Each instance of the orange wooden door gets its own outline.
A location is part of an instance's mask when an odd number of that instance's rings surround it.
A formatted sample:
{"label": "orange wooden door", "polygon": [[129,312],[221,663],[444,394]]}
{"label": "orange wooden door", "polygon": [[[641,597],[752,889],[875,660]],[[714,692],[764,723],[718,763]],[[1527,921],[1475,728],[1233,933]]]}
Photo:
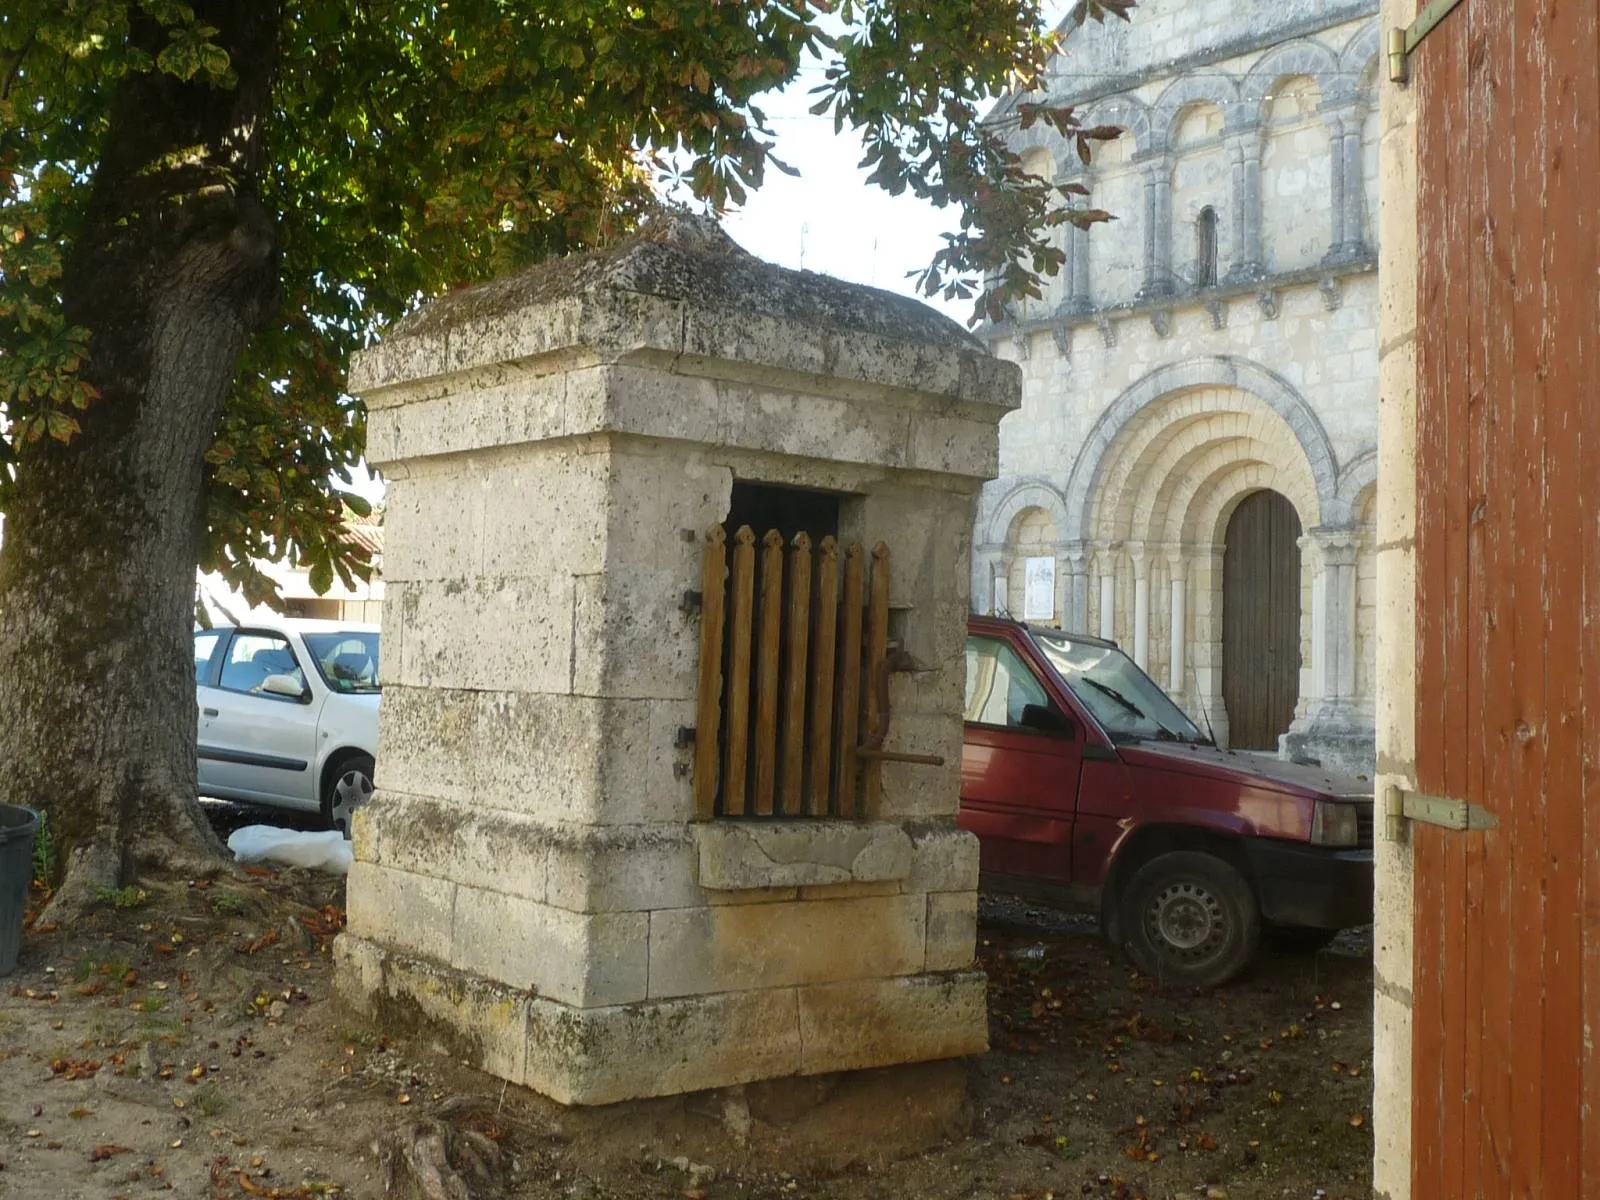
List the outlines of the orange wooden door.
{"label": "orange wooden door", "polygon": [[1467,0],[1420,46],[1412,60],[1419,113],[1417,771],[1421,791],[1469,800],[1496,816],[1498,827],[1469,835],[1415,824],[1413,1200],[1469,1197],[1600,1198],[1600,332],[1600,45],[1595,0]]}

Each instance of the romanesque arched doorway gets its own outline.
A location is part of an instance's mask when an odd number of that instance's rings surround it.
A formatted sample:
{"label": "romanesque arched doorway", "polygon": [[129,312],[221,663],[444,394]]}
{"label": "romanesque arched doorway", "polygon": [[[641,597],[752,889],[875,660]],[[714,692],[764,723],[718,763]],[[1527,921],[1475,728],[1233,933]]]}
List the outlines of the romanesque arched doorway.
{"label": "romanesque arched doorway", "polygon": [[1223,562],[1223,696],[1228,715],[1229,745],[1236,749],[1277,750],[1279,738],[1292,723],[1299,694],[1302,596],[1299,540],[1303,529],[1294,505],[1280,493],[1265,488],[1247,495],[1234,510],[1226,529]]}

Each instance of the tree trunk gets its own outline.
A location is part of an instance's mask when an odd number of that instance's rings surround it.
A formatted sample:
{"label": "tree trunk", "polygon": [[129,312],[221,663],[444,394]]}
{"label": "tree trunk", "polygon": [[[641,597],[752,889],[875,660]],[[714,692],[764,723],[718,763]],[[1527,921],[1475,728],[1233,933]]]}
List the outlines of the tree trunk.
{"label": "tree trunk", "polygon": [[[120,82],[82,230],[68,252],[63,287],[67,318],[91,334],[85,377],[99,392],[69,445],[46,440],[19,447],[17,482],[0,551],[0,800],[44,809],[65,874],[57,894],[57,916],[69,915],[146,865],[186,871],[218,866],[220,848],[196,801],[196,709],[191,640],[198,553],[203,526],[203,460],[247,338],[277,303],[272,225],[252,195],[277,46],[279,7],[275,0],[201,0],[193,5],[197,19],[216,28],[238,78],[232,89],[155,73]],[[167,43],[166,31],[137,15],[130,36],[153,57]]]}

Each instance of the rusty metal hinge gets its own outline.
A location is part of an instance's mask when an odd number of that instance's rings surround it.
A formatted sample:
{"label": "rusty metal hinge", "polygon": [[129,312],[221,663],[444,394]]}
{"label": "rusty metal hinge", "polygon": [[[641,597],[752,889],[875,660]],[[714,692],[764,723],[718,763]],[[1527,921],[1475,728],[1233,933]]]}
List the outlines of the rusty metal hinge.
{"label": "rusty metal hinge", "polygon": [[1409,57],[1423,41],[1463,0],[1432,0],[1419,13],[1410,26],[1404,29],[1394,28],[1389,31],[1387,51],[1390,81],[1401,85],[1409,82]]}
{"label": "rusty metal hinge", "polygon": [[1391,841],[1404,841],[1406,822],[1417,822],[1462,832],[1478,831],[1497,827],[1498,821],[1494,814],[1483,808],[1465,801],[1415,792],[1391,785],[1385,791],[1385,810],[1387,838]]}

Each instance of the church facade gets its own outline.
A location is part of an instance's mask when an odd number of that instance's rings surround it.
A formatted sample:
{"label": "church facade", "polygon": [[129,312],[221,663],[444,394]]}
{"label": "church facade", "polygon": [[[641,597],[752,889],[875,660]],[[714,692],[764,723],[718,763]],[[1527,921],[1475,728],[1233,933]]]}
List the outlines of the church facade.
{"label": "church facade", "polygon": [[1000,425],[1001,477],[985,488],[974,535],[972,607],[1117,639],[1222,744],[1367,772],[1373,768],[1375,578],[1373,524],[1378,400],[1376,77],[1381,39],[1373,0],[1143,0],[1129,22],[1090,23],[1068,34],[1047,78],[1051,101],[1075,105],[1085,126],[1117,125],[1122,136],[1097,146],[1090,166],[1042,122],[1022,131],[1009,103],[989,115],[1036,174],[1088,187],[1087,204],[1117,217],[1088,231],[1062,228],[1066,265],[1044,294],[981,330],[995,354],[1019,362],[1025,377],[1023,404]]}

